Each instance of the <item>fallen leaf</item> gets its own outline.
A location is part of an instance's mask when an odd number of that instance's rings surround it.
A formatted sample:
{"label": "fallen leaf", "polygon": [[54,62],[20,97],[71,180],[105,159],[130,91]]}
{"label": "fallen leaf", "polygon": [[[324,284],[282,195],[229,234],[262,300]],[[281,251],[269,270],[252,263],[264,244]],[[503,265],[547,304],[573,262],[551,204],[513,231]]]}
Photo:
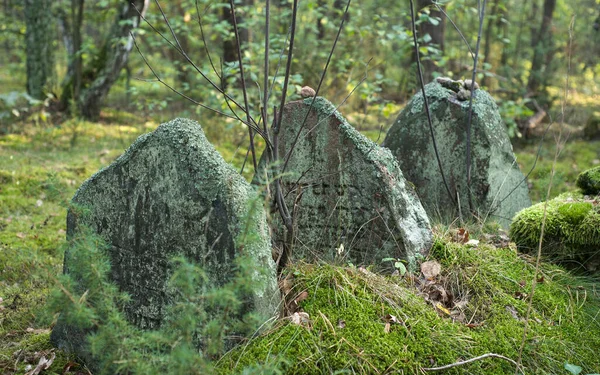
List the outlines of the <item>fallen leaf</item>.
{"label": "fallen leaf", "polygon": [[520,318],[517,311],[513,306],[508,305],[506,306],[505,307],[506,311],[510,313],[513,318],[517,320],[520,320]]}
{"label": "fallen leaf", "polygon": [[434,306],[438,309],[448,315],[451,315],[451,311],[446,308],[440,303],[439,302]]}
{"label": "fallen leaf", "polygon": [[308,297],[308,292],[306,291],[304,291],[300,293],[294,300],[295,303],[298,304],[303,301],[307,299]]}
{"label": "fallen leaf", "polygon": [[26,237],[27,236],[23,233],[21,232],[18,232],[17,234],[16,232],[16,236],[21,239],[25,239]]}
{"label": "fallen leaf", "polygon": [[399,324],[402,322],[395,316],[390,314],[386,314],[382,319],[387,323],[395,324]]}
{"label": "fallen leaf", "polygon": [[469,239],[469,232],[464,228],[459,228],[455,236],[455,242],[464,243],[466,243]]}
{"label": "fallen leaf", "polygon": [[309,318],[309,314],[305,312],[296,312],[290,316],[290,321],[294,324],[308,327],[310,322]]}
{"label": "fallen leaf", "polygon": [[425,277],[425,278],[430,279],[432,279],[436,277],[440,274],[441,268],[441,264],[436,261],[426,261],[428,262],[423,262],[421,265],[421,271]]}
{"label": "fallen leaf", "polygon": [[26,373],[25,375],[36,375],[38,374],[42,371],[48,369],[52,364],[56,356],[56,354],[52,351],[50,354],[49,359],[44,356],[41,357],[37,366],[32,370]]}
{"label": "fallen leaf", "polygon": [[471,239],[466,242],[465,245],[471,247],[478,247],[480,241],[475,239]]}
{"label": "fallen leaf", "polygon": [[389,322],[385,324],[384,329],[384,333],[389,333],[390,331],[391,325]]}
{"label": "fallen leaf", "polygon": [[344,328],[346,327],[346,323],[345,320],[339,319],[337,325],[338,328]]}

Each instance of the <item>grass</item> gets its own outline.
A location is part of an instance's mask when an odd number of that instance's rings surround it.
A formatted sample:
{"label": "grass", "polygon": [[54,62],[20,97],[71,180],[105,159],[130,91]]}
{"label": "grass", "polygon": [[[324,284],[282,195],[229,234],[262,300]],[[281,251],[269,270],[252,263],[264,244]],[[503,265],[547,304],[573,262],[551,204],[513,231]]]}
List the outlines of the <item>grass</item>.
{"label": "grass", "polygon": [[[515,358],[523,323],[512,315],[523,316],[525,302],[516,296],[529,290],[526,282],[533,279],[531,259],[516,254],[513,249],[488,246],[472,249],[451,242],[439,231],[437,246],[431,256],[443,265],[443,273],[436,283],[454,294],[454,301],[466,301],[463,311],[466,321],[454,321],[455,306],[448,303],[440,308],[427,301],[414,278],[396,279],[375,275],[344,266],[298,265],[293,269],[295,290],[309,290],[309,297],[301,305],[311,318],[311,330],[282,321],[266,334],[250,342],[243,352],[232,352],[219,362],[223,371],[235,365],[250,364],[254,361],[274,361],[293,373],[341,370],[369,372],[402,369],[407,373],[417,372],[420,367],[440,365],[491,351]],[[80,184],[123,152],[141,134],[152,130],[159,124],[142,116],[106,108],[99,123],[69,120],[57,126],[22,123],[9,134],[0,135],[0,299],[0,374],[24,374],[28,365],[34,367],[42,355],[50,356],[49,330],[55,318],[42,309],[57,276],[61,272],[66,225],[66,205]],[[590,348],[600,347],[597,285],[570,275],[558,267],[545,265],[534,303],[533,327],[525,349],[525,366],[534,373],[561,373],[564,361],[581,365],[587,371],[598,371],[600,363]],[[553,193],[557,195],[573,188],[578,173],[600,163],[600,142],[586,142],[574,139],[567,144],[560,158]],[[215,143],[225,159],[240,169],[245,153],[246,129],[205,115],[202,122],[208,138]],[[530,179],[532,200],[539,201],[550,171],[554,144],[548,139]],[[504,373],[512,370],[508,363],[489,359],[449,373]],[[533,163],[538,146],[534,142],[521,145],[516,150],[521,167],[525,172]],[[57,358],[45,374],[59,374],[74,358],[56,350]],[[388,334],[381,318],[388,314],[398,317],[403,323],[392,324]],[[384,138],[378,129],[366,126],[363,132],[372,139]],[[251,173],[247,167],[244,174],[248,179]],[[339,321],[344,321],[345,328],[338,328]]]}
{"label": "grass", "polygon": [[[523,328],[523,317],[527,308],[526,295],[530,289],[531,280],[537,280],[538,285],[533,304],[533,317],[525,348],[523,365],[527,374],[563,374],[564,362],[578,363],[588,372],[600,368],[595,348],[600,346],[600,321],[596,315],[600,306],[600,295],[589,280],[576,278],[557,266],[544,264],[540,276],[534,276],[535,260],[525,256],[519,256],[513,248],[484,245],[475,248],[452,242],[439,236],[429,258],[442,264],[441,275],[427,280],[422,276],[395,277],[375,275],[367,270],[340,266],[299,264],[290,271],[294,286],[288,296],[293,296],[305,291],[308,295],[300,304],[300,310],[308,314],[309,322],[299,325],[284,319],[264,334],[225,356],[220,362],[222,373],[234,373],[253,363],[284,363],[285,374],[351,373],[420,373],[422,368],[440,366],[492,352],[516,359]],[[514,366],[508,362],[488,359],[451,370],[445,373],[504,374],[515,372]]]}

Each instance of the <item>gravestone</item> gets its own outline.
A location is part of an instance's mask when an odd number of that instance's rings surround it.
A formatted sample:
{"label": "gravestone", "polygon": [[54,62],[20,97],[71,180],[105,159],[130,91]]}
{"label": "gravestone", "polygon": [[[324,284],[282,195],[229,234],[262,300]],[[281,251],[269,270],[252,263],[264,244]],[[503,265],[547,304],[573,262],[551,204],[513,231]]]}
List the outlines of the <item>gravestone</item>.
{"label": "gravestone", "polygon": [[[460,212],[466,218],[469,212],[473,212],[481,219],[491,219],[507,227],[516,212],[531,205],[527,184],[516,161],[510,141],[496,104],[491,96],[470,82],[454,81],[447,78],[439,78],[425,87],[432,120],[434,135],[450,195],[447,190],[441,175],[432,141],[431,131],[424,108],[424,100],[421,92],[415,95],[402,111],[385,138],[383,145],[392,151],[409,181],[413,183],[422,202],[429,215],[443,220],[457,218]],[[473,110],[471,128],[471,183],[468,189],[466,159],[467,149],[466,134],[471,86],[474,86]]]}
{"label": "gravestone", "polygon": [[[177,119],[161,125],[153,132],[139,137],[131,147],[111,165],[95,174],[80,187],[71,202],[86,209],[87,213],[83,216],[70,209],[67,219],[67,237],[72,238],[85,226],[101,236],[109,245],[108,254],[111,265],[110,277],[121,290],[128,293],[132,300],[123,308],[127,320],[142,329],[157,329],[165,317],[165,309],[173,299],[173,291],[167,287],[172,271],[168,263],[175,256],[183,256],[202,267],[208,277],[207,281],[202,281],[204,286],[221,286],[234,276],[234,259],[241,253],[252,258],[262,271],[256,271],[253,276],[260,286],[244,298],[244,313],[253,311],[267,318],[277,314],[279,295],[265,213],[260,200],[251,208],[250,202],[257,199],[254,188],[226,163],[205,137],[200,125],[191,120]],[[51,340],[57,346],[75,353],[85,359],[90,360],[83,332],[77,331],[60,320],[52,331]],[[64,271],[68,274],[72,254],[68,249],[65,255]]]}
{"label": "gravestone", "polygon": [[[340,260],[357,264],[380,264],[384,258],[396,258],[407,259],[413,266],[417,256],[426,254],[432,242],[432,234],[428,218],[411,186],[407,184],[397,163],[389,151],[380,147],[356,131],[326,99],[317,96],[311,108],[313,97],[289,103],[283,109],[279,148],[281,161],[272,173],[278,173],[298,134],[299,136],[291,154],[286,171],[281,175],[283,192],[287,205],[294,215],[295,235],[292,253],[294,259],[319,260]],[[277,210],[272,210],[273,234],[277,247],[282,248],[283,235],[283,225]],[[262,154],[255,184],[265,173],[265,168],[268,164],[267,155]]]}

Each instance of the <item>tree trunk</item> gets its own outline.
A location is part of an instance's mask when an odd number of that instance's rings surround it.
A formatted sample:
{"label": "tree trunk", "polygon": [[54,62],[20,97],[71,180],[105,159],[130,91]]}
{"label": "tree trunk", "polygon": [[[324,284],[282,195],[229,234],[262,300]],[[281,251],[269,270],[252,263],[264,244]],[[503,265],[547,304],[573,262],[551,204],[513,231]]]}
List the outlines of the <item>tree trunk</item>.
{"label": "tree trunk", "polygon": [[[250,39],[250,31],[245,27],[240,27],[244,22],[244,12],[254,4],[254,0],[241,0],[235,8],[236,14],[235,14],[238,27],[239,35],[240,49],[242,53],[247,46]],[[234,64],[238,63],[238,53],[235,35],[233,37],[225,39],[223,42],[223,59],[224,63]],[[222,20],[227,21],[230,25],[230,29],[234,31],[233,21],[233,17],[229,3],[229,0],[223,0],[227,5],[223,7]],[[222,86],[226,87],[228,77],[224,74],[222,78]]]}
{"label": "tree trunk", "polygon": [[[500,0],[495,0],[493,4],[491,12],[488,18],[488,21],[484,37],[484,50],[483,63],[484,69],[492,69],[490,68],[486,68],[485,65],[491,66],[490,57],[492,46],[492,32],[495,24],[494,19],[497,15],[497,11]],[[485,74],[481,84],[484,86],[489,86],[489,76]]]}
{"label": "tree trunk", "polygon": [[27,90],[28,94],[37,99],[44,99],[44,88],[48,79],[52,76],[53,64],[52,29],[51,4],[51,0],[24,0],[24,11],[26,27],[26,54]]}
{"label": "tree trunk", "polygon": [[554,11],[556,4],[556,0],[544,0],[542,21],[538,32],[535,38],[534,52],[527,88],[528,92],[540,97],[539,92],[545,90],[546,76],[550,73],[547,69],[551,63],[554,52],[551,25]]}
{"label": "tree trunk", "polygon": [[[426,7],[430,9],[429,14],[430,18],[435,18],[439,19],[439,24],[435,25],[430,22],[422,22],[418,27],[418,32],[421,39],[428,35],[431,39],[427,42],[421,41],[421,47],[430,46],[435,46],[443,53],[444,49],[445,29],[445,16],[434,6],[432,6],[433,2],[432,0],[417,0],[417,9],[421,10]],[[424,82],[431,82],[433,75],[437,68],[433,59],[429,58],[421,58]],[[413,52],[413,63],[416,63],[416,57]]]}
{"label": "tree trunk", "polygon": [[100,53],[100,60],[101,66],[87,87],[83,88],[81,94],[78,99],[78,106],[80,114],[87,119],[96,120],[99,116],[104,100],[112,86],[118,78],[121,71],[126,65],[130,53],[133,48],[133,39],[130,34],[135,28],[139,26],[140,18],[138,11],[144,14],[149,4],[149,0],[122,0],[120,4],[120,11],[110,33],[109,34]]}

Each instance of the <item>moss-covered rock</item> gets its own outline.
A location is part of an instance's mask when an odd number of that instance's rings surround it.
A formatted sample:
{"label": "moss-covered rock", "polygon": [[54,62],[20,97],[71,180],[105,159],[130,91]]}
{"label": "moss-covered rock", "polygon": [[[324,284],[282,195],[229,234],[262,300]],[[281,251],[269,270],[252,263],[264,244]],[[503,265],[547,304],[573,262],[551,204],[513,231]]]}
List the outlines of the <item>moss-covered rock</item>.
{"label": "moss-covered rock", "polygon": [[[534,279],[537,283],[523,356],[524,374],[564,374],[563,365],[566,361],[582,366],[587,373],[600,367],[600,359],[595,350],[600,344],[600,323],[594,317],[600,307],[600,298],[591,291],[593,286],[553,265],[541,264],[542,278],[536,277],[534,259],[521,257],[512,249],[483,245],[473,248],[437,239],[429,256],[441,263],[442,273],[433,280],[425,281],[416,277],[399,278],[379,276],[363,269],[326,266],[300,265],[294,271],[294,288],[289,295],[307,291],[307,298],[299,304],[309,318],[308,324],[298,325],[287,319],[281,320],[276,327],[222,358],[219,364],[221,374],[237,373],[251,364],[283,364],[283,374],[361,373],[419,374],[425,368],[441,366],[491,352],[517,359],[522,338],[531,284]],[[503,360],[487,359],[448,370],[444,374],[514,374],[514,366]],[[437,286],[450,297],[443,303],[424,295],[424,284]],[[584,303],[578,305],[571,294],[575,292],[588,295]]]}
{"label": "moss-covered rock", "polygon": [[511,239],[516,243],[520,251],[527,253],[535,253],[538,248],[544,216],[544,209],[546,209],[544,235],[542,243],[542,253],[551,259],[560,262],[575,262],[583,265],[589,270],[595,270],[600,263],[600,208],[595,201],[586,201],[581,194],[573,193],[567,193],[547,202],[543,202],[521,211],[516,215],[510,228]]}
{"label": "moss-covered rock", "polygon": [[600,112],[594,112],[588,119],[584,127],[583,132],[586,139],[600,139]]}
{"label": "moss-covered rock", "polygon": [[[392,151],[407,179],[414,185],[423,205],[430,217],[437,218],[450,222],[461,214],[472,212],[483,219],[491,219],[507,227],[516,212],[531,205],[527,185],[516,161],[507,132],[494,99],[482,89],[473,90],[472,115],[470,133],[471,178],[469,184],[467,180],[466,156],[467,152],[467,125],[469,117],[471,94],[460,81],[458,93],[455,80],[443,79],[428,84],[425,88],[437,150],[434,147],[422,92],[417,93],[402,111],[388,132],[383,144]],[[446,181],[441,175],[437,161],[438,154]]]}
{"label": "moss-covered rock", "polygon": [[600,167],[596,167],[585,171],[580,174],[577,179],[577,186],[581,189],[584,194],[591,195],[596,195],[600,194]]}

